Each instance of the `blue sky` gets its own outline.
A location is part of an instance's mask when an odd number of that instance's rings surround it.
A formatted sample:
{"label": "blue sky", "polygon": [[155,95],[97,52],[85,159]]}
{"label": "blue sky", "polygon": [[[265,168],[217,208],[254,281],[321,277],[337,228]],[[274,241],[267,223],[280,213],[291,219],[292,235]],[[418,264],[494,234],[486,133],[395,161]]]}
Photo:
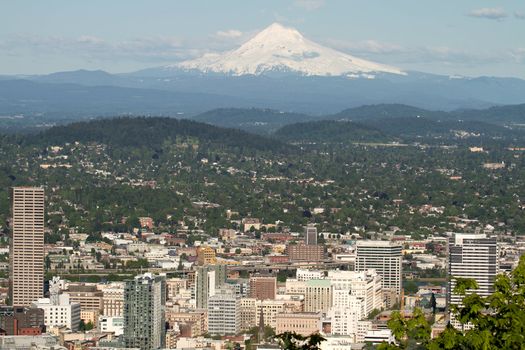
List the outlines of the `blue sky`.
{"label": "blue sky", "polygon": [[227,50],[235,47],[275,21],[296,28],[309,38],[320,43],[360,57],[410,70],[447,74],[504,76],[525,78],[525,1],[519,0],[308,0],[149,0],[96,0],[82,1],[60,0],[32,1],[20,0],[14,1],[0,0],[0,74],[38,74],[77,69],[102,69],[111,72],[126,72],[163,65],[198,56],[206,52]]}

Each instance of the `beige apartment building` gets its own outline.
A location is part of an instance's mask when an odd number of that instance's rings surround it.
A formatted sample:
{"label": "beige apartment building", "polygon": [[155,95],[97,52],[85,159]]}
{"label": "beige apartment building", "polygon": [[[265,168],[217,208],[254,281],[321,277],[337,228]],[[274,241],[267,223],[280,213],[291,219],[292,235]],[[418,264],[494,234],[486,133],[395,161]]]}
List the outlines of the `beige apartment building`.
{"label": "beige apartment building", "polygon": [[103,293],[102,300],[102,313],[104,316],[115,317],[123,317],[124,301],[124,282],[115,282],[110,284],[103,287],[102,292]]}
{"label": "beige apartment building", "polygon": [[166,308],[166,322],[172,327],[178,324],[179,328],[187,328],[190,337],[197,337],[202,335],[208,331],[207,318],[207,310],[200,309],[198,310],[178,310],[174,308]]}
{"label": "beige apartment building", "polygon": [[43,296],[44,272],[44,189],[40,187],[14,187],[12,190],[12,234],[10,258],[11,298],[13,306],[29,306]]}
{"label": "beige apartment building", "polygon": [[70,301],[79,303],[81,307],[81,311],[85,311],[92,310],[101,312],[102,308],[103,296],[103,292],[97,289],[97,285],[88,285],[81,283],[70,283],[67,290],[63,292],[70,295]]}
{"label": "beige apartment building", "polygon": [[217,260],[216,257],[216,253],[214,249],[210,247],[204,246],[202,247],[198,247],[197,250],[197,262],[199,266],[204,266],[210,264],[216,264]]}

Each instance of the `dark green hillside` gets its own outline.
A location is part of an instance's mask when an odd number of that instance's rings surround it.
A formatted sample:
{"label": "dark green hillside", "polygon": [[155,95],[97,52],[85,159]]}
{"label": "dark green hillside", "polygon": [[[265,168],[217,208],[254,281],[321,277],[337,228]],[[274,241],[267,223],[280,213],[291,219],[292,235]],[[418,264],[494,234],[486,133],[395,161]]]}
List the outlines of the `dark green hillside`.
{"label": "dark green hillside", "polygon": [[525,124],[525,104],[497,106],[486,109],[478,110],[465,110],[452,112],[458,119],[469,120],[480,120],[493,123],[506,123]]}
{"label": "dark green hillside", "polygon": [[386,141],[390,139],[382,132],[375,128],[356,123],[343,121],[314,121],[316,122],[299,123],[285,126],[277,131],[274,135],[278,138],[290,141],[325,142],[353,142],[366,141],[370,142],[375,141]]}
{"label": "dark green hillside", "polygon": [[423,117],[431,119],[445,119],[450,117],[447,112],[437,111],[431,111],[411,106],[400,104],[379,104],[377,105],[367,105],[344,110],[336,114],[327,116],[326,119],[337,120],[346,120],[357,121],[375,119],[404,118],[409,117]]}
{"label": "dark green hillside", "polygon": [[320,118],[303,114],[295,113],[283,112],[270,109],[261,109],[253,108],[249,109],[231,108],[223,108],[209,111],[193,117],[190,119],[222,127],[237,128],[248,131],[262,133],[268,133],[276,130],[285,125],[313,120]]}
{"label": "dark green hillside", "polygon": [[518,130],[511,130],[502,126],[478,121],[439,120],[434,120],[422,117],[405,117],[401,118],[388,118],[364,120],[360,123],[378,129],[386,134],[396,137],[411,136],[450,136],[455,133],[464,132],[491,137],[504,137],[509,138],[523,136],[523,133]]}
{"label": "dark green hillside", "polygon": [[368,105],[347,109],[335,114],[326,116],[325,119],[336,120],[346,120],[357,121],[377,119],[383,120],[387,119],[408,118],[413,118],[420,117],[437,121],[444,121],[448,120],[455,121],[480,121],[493,124],[525,124],[525,104],[498,106],[476,110],[472,109],[449,111],[451,112],[439,111],[432,111],[401,104],[379,104],[377,105]]}
{"label": "dark green hillside", "polygon": [[24,142],[31,144],[38,144],[45,145],[71,143],[77,141],[82,143],[89,142],[94,142],[123,147],[138,147],[161,148],[167,141],[174,143],[189,140],[211,145],[249,150],[253,150],[277,152],[287,152],[291,147],[287,145],[265,137],[254,135],[238,130],[221,128],[193,121],[161,117],[120,117],[122,118],[104,119],[75,123],[63,126],[57,126],[44,131],[39,134],[26,137]]}

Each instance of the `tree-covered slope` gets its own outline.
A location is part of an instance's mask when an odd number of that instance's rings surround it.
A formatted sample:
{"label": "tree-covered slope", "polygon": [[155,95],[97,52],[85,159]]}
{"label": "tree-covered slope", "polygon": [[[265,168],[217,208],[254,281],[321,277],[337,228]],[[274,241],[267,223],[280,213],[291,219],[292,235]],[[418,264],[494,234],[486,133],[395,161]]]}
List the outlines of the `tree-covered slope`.
{"label": "tree-covered slope", "polygon": [[323,142],[348,142],[371,141],[387,141],[388,137],[382,132],[375,128],[356,123],[344,121],[313,121],[315,122],[298,123],[285,126],[277,131],[274,136],[278,138],[290,141]]}
{"label": "tree-covered slope", "polygon": [[525,104],[498,106],[485,109],[475,110],[463,110],[452,112],[450,112],[459,119],[468,120],[480,120],[495,123],[508,123],[525,124]]}
{"label": "tree-covered slope", "polygon": [[280,152],[287,151],[293,147],[262,136],[255,135],[239,130],[222,128],[194,121],[160,117],[120,117],[109,119],[101,119],[53,127],[36,135],[30,135],[23,138],[23,143],[48,145],[78,142],[94,142],[123,147],[142,147],[159,148],[168,141],[174,143],[188,141],[214,145],[220,147],[229,147],[241,149]]}
{"label": "tree-covered slope", "polygon": [[507,124],[511,123],[520,124],[525,124],[525,104],[498,106],[482,109],[468,109],[456,110],[447,112],[443,111],[433,111],[402,104],[378,104],[376,105],[366,105],[354,108],[346,109],[338,113],[326,116],[325,119],[334,120],[346,120],[357,121],[377,119],[383,120],[387,119],[408,118],[414,118],[419,117],[439,121],[447,121],[445,120],[460,121],[464,120],[473,121],[480,121],[493,124]]}
{"label": "tree-covered slope", "polygon": [[474,135],[482,135],[492,137],[505,137],[509,138],[514,137],[523,136],[523,133],[518,130],[511,130],[502,126],[479,121],[465,120],[467,121],[457,120],[435,120],[423,117],[397,117],[395,118],[384,118],[364,120],[361,123],[370,127],[376,128],[384,132],[385,134],[397,137],[410,136],[450,136],[454,134],[463,134],[468,133]]}
{"label": "tree-covered slope", "polygon": [[447,112],[437,111],[431,111],[403,104],[378,104],[376,105],[366,105],[354,108],[346,109],[336,114],[327,116],[326,119],[335,120],[345,120],[358,121],[374,119],[405,118],[408,117],[424,117],[432,119],[445,119],[450,117]]}
{"label": "tree-covered slope", "polygon": [[285,112],[269,109],[263,109],[253,108],[249,109],[231,108],[222,108],[206,112],[193,117],[190,119],[223,127],[237,128],[253,132],[263,133],[272,132],[285,125],[290,124],[318,119],[319,117],[310,116],[305,114]]}

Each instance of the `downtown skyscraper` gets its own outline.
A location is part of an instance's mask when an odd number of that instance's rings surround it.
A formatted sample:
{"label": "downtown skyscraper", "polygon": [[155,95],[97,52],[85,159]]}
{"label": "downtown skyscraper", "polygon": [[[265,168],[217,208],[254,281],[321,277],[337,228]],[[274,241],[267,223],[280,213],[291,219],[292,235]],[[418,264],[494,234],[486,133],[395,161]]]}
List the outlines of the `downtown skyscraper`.
{"label": "downtown skyscraper", "polygon": [[44,189],[40,187],[14,187],[12,190],[12,233],[10,250],[10,297],[14,306],[29,306],[43,296],[44,274]]}
{"label": "downtown skyscraper", "polygon": [[387,291],[391,291],[398,295],[401,293],[402,283],[402,245],[387,241],[367,241],[358,241],[356,245],[356,262],[355,271],[366,271],[370,269],[375,269],[377,273],[381,276],[383,290]]}

